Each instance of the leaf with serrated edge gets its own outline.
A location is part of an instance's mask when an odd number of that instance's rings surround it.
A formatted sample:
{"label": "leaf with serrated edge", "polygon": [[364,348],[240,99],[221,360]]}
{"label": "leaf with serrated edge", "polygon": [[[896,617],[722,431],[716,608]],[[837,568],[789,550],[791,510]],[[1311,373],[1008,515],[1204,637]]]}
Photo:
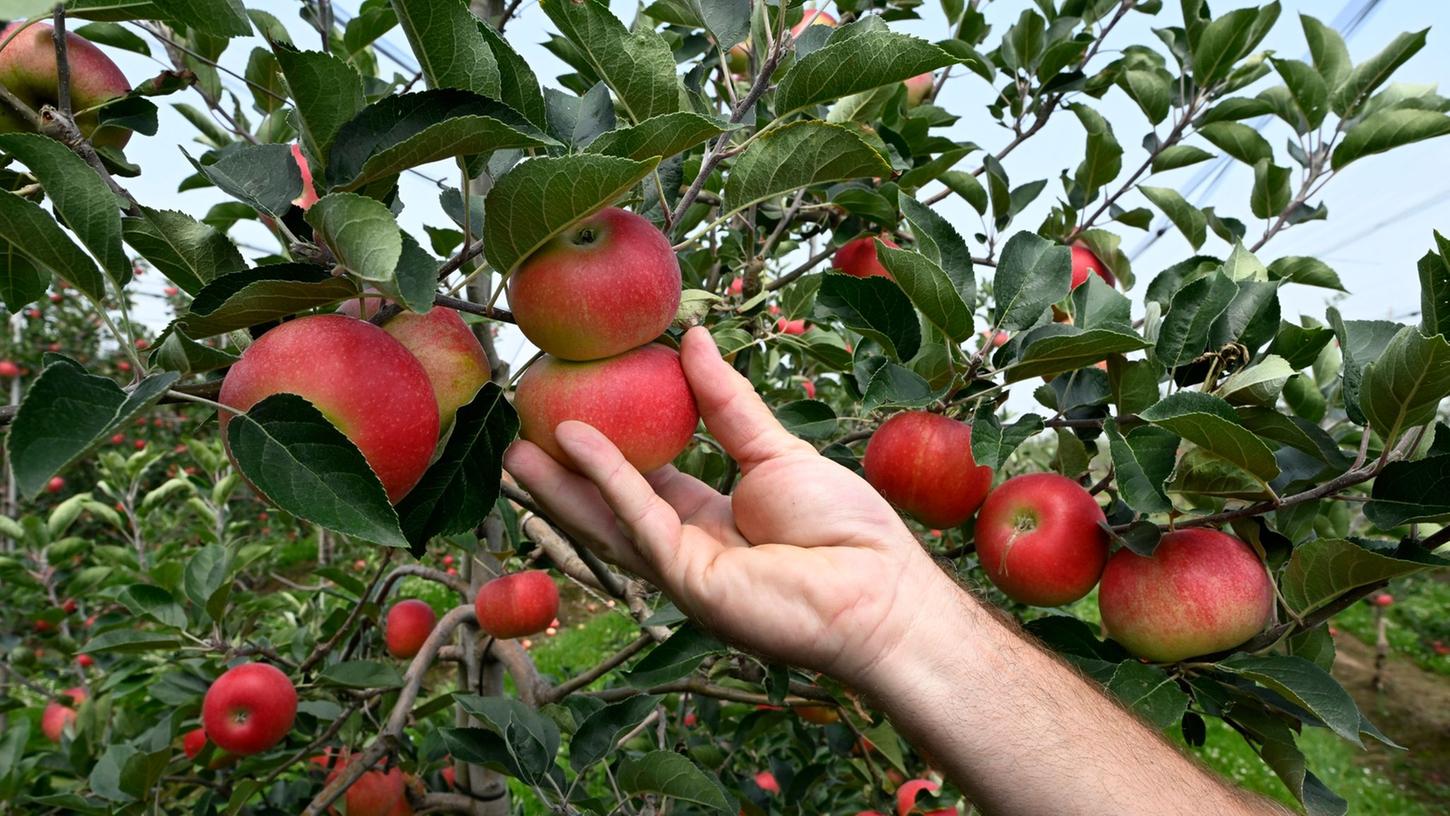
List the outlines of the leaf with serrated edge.
{"label": "leaf with serrated edge", "polygon": [[[94,300],[100,301],[106,297],[106,283],[92,259],[69,238],[50,214],[33,202],[7,191],[0,191],[0,236],[12,251],[17,251],[32,263],[67,281]],[[33,267],[19,266],[12,260],[7,265],[7,270],[17,281],[6,286],[7,296],[15,296],[32,292],[33,281],[24,280],[25,276],[33,274]]]}
{"label": "leaf with serrated edge", "polygon": [[891,175],[891,168],[878,152],[849,128],[814,120],[791,123],[771,130],[757,138],[737,159],[725,183],[724,198],[727,211],[738,212],[753,204],[808,186],[858,178],[885,177]]}
{"label": "leaf with serrated edge", "polygon": [[372,282],[389,282],[393,280],[402,252],[402,236],[392,212],[386,205],[374,199],[350,193],[330,193],[319,200],[306,212],[306,220],[313,229],[315,237],[331,251],[341,268],[361,279]]}
{"label": "leaf with serrated edge", "polygon": [[1252,680],[1272,689],[1313,714],[1338,735],[1356,744],[1360,744],[1359,733],[1360,711],[1349,693],[1325,671],[1309,661],[1299,657],[1279,655],[1254,656],[1250,655],[1237,655],[1219,663],[1219,668]]}
{"label": "leaf with serrated edge", "polygon": [[586,151],[636,160],[641,160],[656,156],[668,158],[725,132],[726,124],[696,113],[682,111],[660,115],[644,121],[637,125],[614,129],[603,134],[588,145]]}
{"label": "leaf with serrated edge", "polygon": [[24,163],[41,185],[58,215],[115,281],[123,284],[131,277],[131,264],[123,248],[118,199],[101,178],[85,161],[57,140],[36,134],[11,133],[0,135],[0,149]]}
{"label": "leaf with serrated edge", "polygon": [[143,207],[139,217],[127,217],[122,223],[125,240],[179,288],[194,296],[213,278],[246,269],[246,263],[237,248],[224,233],[181,212],[169,210],[155,210]]}
{"label": "leaf with serrated edge", "polygon": [[929,321],[953,341],[960,342],[971,336],[974,330],[974,321],[970,310],[941,267],[917,252],[889,247],[876,238],[876,250],[879,260],[905,292],[912,302]]}
{"label": "leaf with serrated edge", "polygon": [[224,275],[208,283],[196,296],[187,312],[177,321],[190,337],[203,338],[281,318],[308,308],[327,305],[355,296],[360,289],[350,278],[334,276],[325,268],[304,264],[274,264]]}
{"label": "leaf with serrated edge", "polygon": [[1379,356],[1364,367],[1359,395],[1360,407],[1369,423],[1387,444],[1392,444],[1402,430],[1433,421],[1438,405],[1450,391],[1450,344],[1442,334],[1426,338],[1416,327],[1408,326],[1399,331]]}
{"label": "leaf with serrated edge", "polygon": [[1131,429],[1126,435],[1121,433],[1115,421],[1110,420],[1103,425],[1108,438],[1110,454],[1122,498],[1133,510],[1143,514],[1168,512],[1173,508],[1163,487],[1175,464],[1179,440],[1177,435],[1165,429],[1146,426]]}
{"label": "leaf with serrated edge", "polygon": [[1165,398],[1141,413],[1140,418],[1167,429],[1267,481],[1278,475],[1279,469],[1272,452],[1266,444],[1241,424],[1230,406],[1219,398],[1193,391],[1180,391]]}
{"label": "leaf with serrated edge", "polygon": [[471,91],[493,99],[499,98],[502,90],[501,73],[492,50],[479,29],[479,20],[471,13],[465,0],[390,0],[419,67],[430,88],[455,88]]}
{"label": "leaf with serrated edge", "polygon": [[994,278],[995,308],[993,314],[994,327],[1009,330],[1021,329],[1035,324],[1052,304],[1066,297],[1071,288],[1071,252],[1067,247],[1052,243],[1035,234],[1023,231],[1015,234],[1003,246]]}
{"label": "leaf with serrated edge", "polygon": [[630,794],[653,793],[710,808],[718,812],[729,813],[732,809],[732,802],[718,782],[683,754],[670,751],[653,751],[642,756],[625,758],[617,772],[618,783],[623,791]]}
{"label": "leaf with serrated edge", "polygon": [[864,22],[844,26],[832,35],[825,46],[796,61],[780,80],[776,95],[777,115],[782,116],[799,109],[897,82],[953,64],[956,58],[932,43],[878,26],[865,27]]}
{"label": "leaf with serrated edge", "polygon": [[1285,601],[1301,616],[1307,615],[1351,590],[1425,570],[1447,566],[1445,562],[1426,553],[1410,551],[1402,554],[1393,549],[1378,551],[1344,539],[1314,539],[1294,549],[1284,572],[1281,588]]}
{"label": "leaf with serrated edge", "polygon": [[631,31],[611,13],[607,4],[596,0],[541,0],[541,7],[558,29],[579,51],[600,78],[610,87],[631,121],[638,123],[659,115],[679,111],[681,86],[675,71],[676,62],[669,45],[662,36],[651,27],[643,26]]}

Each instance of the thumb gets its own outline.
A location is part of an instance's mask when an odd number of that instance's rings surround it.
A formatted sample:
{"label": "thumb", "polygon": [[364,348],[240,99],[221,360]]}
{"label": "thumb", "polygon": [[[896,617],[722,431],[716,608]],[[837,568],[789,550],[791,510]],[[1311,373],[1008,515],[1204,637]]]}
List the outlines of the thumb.
{"label": "thumb", "polygon": [[685,374],[707,428],[729,455],[737,461],[744,474],[759,463],[788,454],[817,453],[812,446],[789,433],[778,421],[756,392],[748,380],[723,360],[713,339],[705,328],[697,327],[687,331],[681,345],[681,358]]}

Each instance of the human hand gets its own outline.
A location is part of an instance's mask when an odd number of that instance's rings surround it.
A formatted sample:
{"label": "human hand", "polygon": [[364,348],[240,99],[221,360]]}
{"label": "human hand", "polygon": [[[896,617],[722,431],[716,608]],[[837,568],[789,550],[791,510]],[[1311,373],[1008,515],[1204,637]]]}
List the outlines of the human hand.
{"label": "human hand", "polygon": [[685,335],[681,350],[682,365],[708,430],[738,463],[743,477],[729,497],[668,465],[642,477],[602,433],[580,422],[565,422],[556,430],[556,439],[578,472],[567,470],[530,442],[518,440],[505,455],[505,466],[551,517],[602,556],[658,585],[684,612],[732,642],[775,659],[822,671],[849,683],[867,685],[872,668],[885,663],[922,616],[933,588],[946,581],[887,502],[866,481],[784,430],[747,380],[723,361],[706,329],[694,328]]}

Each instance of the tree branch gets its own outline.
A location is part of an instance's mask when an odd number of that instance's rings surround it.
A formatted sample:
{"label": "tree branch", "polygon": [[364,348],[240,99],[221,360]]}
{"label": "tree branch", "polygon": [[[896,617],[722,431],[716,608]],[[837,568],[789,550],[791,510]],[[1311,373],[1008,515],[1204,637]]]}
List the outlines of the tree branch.
{"label": "tree branch", "polygon": [[550,689],[540,697],[542,703],[559,701],[572,693],[587,686],[614,669],[655,641],[649,634],[641,636],[595,666]]}

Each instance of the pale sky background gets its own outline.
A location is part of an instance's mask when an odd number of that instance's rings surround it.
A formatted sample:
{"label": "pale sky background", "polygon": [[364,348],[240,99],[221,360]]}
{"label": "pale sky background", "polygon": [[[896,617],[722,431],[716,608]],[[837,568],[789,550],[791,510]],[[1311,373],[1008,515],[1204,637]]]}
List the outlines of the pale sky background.
{"label": "pale sky background", "polygon": [[[1266,262],[1285,255],[1316,254],[1335,268],[1352,295],[1339,304],[1347,317],[1407,320],[1420,307],[1415,263],[1432,245],[1432,229],[1450,232],[1450,136],[1359,160],[1324,188],[1330,220],[1300,225],[1276,236],[1259,255]],[[1356,63],[1378,51],[1400,31],[1430,27],[1429,44],[1399,70],[1395,80],[1410,83],[1450,82],[1450,2],[1439,0],[1382,0],[1346,41]],[[194,129],[169,107],[178,98],[203,106],[194,93],[158,99],[162,125],[157,137],[134,136],[126,153],[143,168],[143,176],[124,182],[148,206],[182,209],[198,218],[223,197],[214,188],[177,193],[177,184],[192,171],[175,146],[190,142]],[[1052,179],[1036,203],[1015,222],[1010,230],[1035,228],[1061,188],[1056,178],[1081,160],[1084,133],[1075,116],[1061,111],[1046,128],[1004,161],[1013,185],[1036,179]],[[992,91],[980,78],[958,68],[938,103],[963,117],[946,135],[995,151],[1011,137],[984,112]],[[1284,0],[1281,19],[1262,47],[1294,59],[1307,53],[1297,14],[1309,13],[1328,23],[1365,5],[1367,0]],[[559,87],[555,77],[569,69],[541,45],[553,28],[535,0],[525,0],[520,17],[508,23],[508,40],[531,62],[543,85]],[[1245,220],[1251,242],[1266,226],[1247,212],[1253,170],[1235,161],[1215,190],[1188,196],[1190,201]],[[1142,161],[1141,139],[1150,126],[1136,106],[1115,88],[1100,102],[1088,100],[1110,120],[1125,151],[1123,179]],[[422,237],[421,225],[452,226],[437,205],[437,191],[427,180],[404,174],[402,227]],[[1149,27],[1181,23],[1176,3],[1169,2],[1156,18],[1130,12],[1090,68],[1115,58],[1114,50],[1131,43],[1159,44]],[[1173,230],[1133,261],[1138,283],[1130,295],[1140,307],[1147,281],[1161,269],[1193,253],[1185,240]],[[1281,293],[1286,320],[1303,313],[1320,318],[1336,293],[1292,284]],[[318,35],[298,18],[298,4],[281,0],[249,0],[248,6],[271,11],[285,22],[302,48],[317,48]],[[138,280],[139,316],[159,329],[170,317],[159,294],[165,284],[157,274]],[[929,1],[920,8],[921,20],[891,23],[895,29],[938,40],[947,29],[940,4]],[[980,253],[970,236],[982,229],[978,215],[954,196],[937,206]],[[1026,0],[998,0],[986,6],[996,39],[1030,3]],[[110,50],[134,83],[154,74],[160,67],[157,61]],[[506,326],[498,350],[517,366],[533,352],[515,329]],[[1284,147],[1292,132],[1276,119],[1265,130],[1279,164],[1294,167]],[[1153,176],[1151,185],[1182,187],[1210,162]],[[261,41],[234,40],[222,62],[242,74],[249,51]],[[234,233],[243,240],[269,247],[274,244],[261,226],[244,224]],[[402,32],[394,28],[384,39],[411,69],[414,62]],[[1129,252],[1142,243],[1144,232],[1114,224]],[[449,164],[419,169],[456,187],[456,170]],[[633,17],[636,3],[613,0],[612,9],[628,23]],[[334,0],[339,17],[352,17],[360,0]],[[1202,251],[1222,256],[1229,248],[1211,233]],[[250,103],[242,81],[223,75],[224,84]],[[1219,0],[1211,4],[1217,13],[1252,4]],[[1149,206],[1136,192],[1120,200],[1125,207]],[[980,152],[964,159],[957,169],[976,168]],[[411,72],[383,58],[384,71]],[[1273,73],[1252,90],[1279,82]],[[1218,152],[1197,137],[1190,142]],[[163,51],[153,42],[153,52],[164,60]]]}

